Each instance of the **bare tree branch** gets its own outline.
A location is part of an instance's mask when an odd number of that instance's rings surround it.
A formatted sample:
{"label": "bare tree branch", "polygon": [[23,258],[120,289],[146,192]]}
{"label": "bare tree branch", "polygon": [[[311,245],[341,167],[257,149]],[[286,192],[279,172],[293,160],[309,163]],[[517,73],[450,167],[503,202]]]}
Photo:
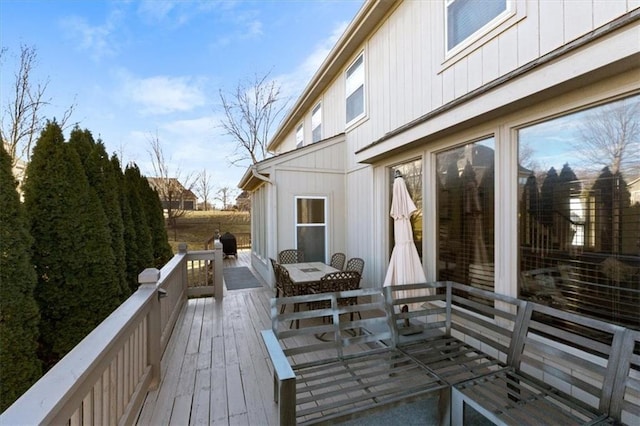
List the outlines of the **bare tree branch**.
{"label": "bare tree branch", "polygon": [[608,167],[612,173],[637,171],[640,164],[640,100],[633,98],[613,103],[596,109],[586,115],[578,130],[579,137],[574,145],[577,154],[587,162],[602,167]]}
{"label": "bare tree branch", "polygon": [[205,212],[208,210],[211,191],[212,189],[211,175],[207,173],[207,169],[203,169],[203,171],[198,174],[195,185],[195,189],[199,197],[203,198],[204,207]]}
{"label": "bare tree branch", "polygon": [[231,202],[230,201],[235,195],[235,191],[228,187],[222,187],[218,189],[216,198],[214,199],[221,201],[223,205],[222,210],[226,210],[231,206]]}
{"label": "bare tree branch", "polygon": [[[19,63],[14,75],[13,90],[4,105],[0,122],[0,138],[6,143],[14,165],[20,158],[29,161],[33,144],[45,123],[45,119],[42,115],[42,108],[50,104],[52,99],[44,97],[49,83],[48,77],[44,82],[33,82],[34,69],[37,64],[37,50],[33,47],[22,45],[20,49]],[[75,107],[75,103],[64,112],[61,124],[62,129],[69,119]],[[7,50],[2,50],[3,57]]]}
{"label": "bare tree branch", "polygon": [[269,135],[276,120],[282,113],[287,104],[281,100],[280,86],[273,80],[269,80],[269,72],[261,77],[256,74],[253,79],[239,83],[232,94],[226,94],[220,89],[219,94],[225,115],[218,125],[226,134],[231,136],[237,143],[234,153],[235,157],[228,160],[233,165],[248,162],[254,164],[264,159],[268,155],[267,148]]}
{"label": "bare tree branch", "polygon": [[179,167],[172,169],[164,154],[160,140],[156,131],[155,135],[149,134],[149,153],[151,160],[154,174],[153,185],[158,192],[167,212],[168,220],[171,226],[175,227],[177,219],[184,216],[186,212],[182,201],[186,191],[191,191],[195,182],[191,173],[183,177]]}

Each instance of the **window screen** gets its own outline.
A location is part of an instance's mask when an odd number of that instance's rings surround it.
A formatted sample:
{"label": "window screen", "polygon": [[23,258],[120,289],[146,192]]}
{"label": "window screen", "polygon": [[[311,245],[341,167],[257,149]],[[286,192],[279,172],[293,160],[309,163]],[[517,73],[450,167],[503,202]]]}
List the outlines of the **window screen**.
{"label": "window screen", "polygon": [[450,0],[447,4],[447,46],[449,51],[490,22],[499,15],[507,10],[507,0]]}

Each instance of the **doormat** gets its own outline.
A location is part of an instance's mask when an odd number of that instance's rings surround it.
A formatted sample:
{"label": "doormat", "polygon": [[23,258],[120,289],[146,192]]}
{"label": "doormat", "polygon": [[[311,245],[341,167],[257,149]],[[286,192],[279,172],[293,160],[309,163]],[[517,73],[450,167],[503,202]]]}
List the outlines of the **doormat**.
{"label": "doormat", "polygon": [[243,266],[241,267],[232,267],[223,269],[224,281],[227,289],[230,290],[246,289],[263,287],[253,274],[248,267]]}

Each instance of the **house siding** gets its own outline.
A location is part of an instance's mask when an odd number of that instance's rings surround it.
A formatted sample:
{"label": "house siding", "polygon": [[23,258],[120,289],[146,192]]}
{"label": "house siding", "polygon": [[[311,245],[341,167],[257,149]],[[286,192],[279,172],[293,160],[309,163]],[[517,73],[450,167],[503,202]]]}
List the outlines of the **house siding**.
{"label": "house siding", "polygon": [[[321,100],[323,104],[323,138],[345,133],[344,182],[332,181],[345,188],[343,224],[347,237],[342,246],[335,244],[334,249],[366,259],[365,285],[378,286],[383,280],[389,256],[389,208],[388,167],[411,158],[423,157],[425,201],[433,192],[433,158],[436,152],[450,146],[490,135],[496,137],[496,190],[505,203],[496,209],[496,257],[496,291],[515,295],[517,244],[516,238],[517,196],[514,133],[517,127],[608,99],[640,90],[638,67],[638,19],[572,49],[566,46],[640,6],[639,1],[534,1],[516,0],[514,14],[453,56],[445,52],[444,2],[403,1],[397,3],[353,51],[339,73],[322,90],[322,95],[305,104],[305,127],[310,127],[311,109]],[[344,72],[361,51],[365,56],[365,117],[350,127],[345,127]],[[299,160],[299,166],[306,169],[278,173],[277,184],[295,179],[298,191],[319,191],[318,170],[332,168],[326,161],[339,160],[319,154],[322,158]],[[429,280],[435,278],[435,247],[429,236],[436,233],[435,217],[425,205],[423,259]],[[281,211],[295,191],[290,190],[288,196],[280,195],[277,204],[279,249],[293,242],[292,235],[282,227],[292,227],[292,217]],[[271,143],[277,152],[284,153],[295,149],[295,128]],[[340,194],[335,193],[333,207],[339,204]],[[307,181],[302,175],[307,172],[313,175]],[[549,58],[546,62],[536,63],[540,58]],[[336,223],[341,215],[335,211]]]}

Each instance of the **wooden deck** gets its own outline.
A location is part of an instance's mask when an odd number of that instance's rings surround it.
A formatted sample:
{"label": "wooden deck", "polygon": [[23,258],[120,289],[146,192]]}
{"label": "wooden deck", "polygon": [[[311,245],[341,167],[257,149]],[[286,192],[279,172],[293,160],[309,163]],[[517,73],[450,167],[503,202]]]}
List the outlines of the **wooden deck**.
{"label": "wooden deck", "polygon": [[[138,419],[139,425],[195,425],[199,424],[232,425],[277,425],[277,406],[273,401],[273,383],[272,368],[260,336],[260,331],[271,327],[270,308],[271,289],[263,283],[264,288],[226,291],[222,303],[218,303],[212,298],[191,299],[182,311],[162,359],[162,376],[159,389],[149,392]],[[240,266],[250,266],[250,252],[246,250],[238,252],[238,259],[224,259],[225,267]]]}

